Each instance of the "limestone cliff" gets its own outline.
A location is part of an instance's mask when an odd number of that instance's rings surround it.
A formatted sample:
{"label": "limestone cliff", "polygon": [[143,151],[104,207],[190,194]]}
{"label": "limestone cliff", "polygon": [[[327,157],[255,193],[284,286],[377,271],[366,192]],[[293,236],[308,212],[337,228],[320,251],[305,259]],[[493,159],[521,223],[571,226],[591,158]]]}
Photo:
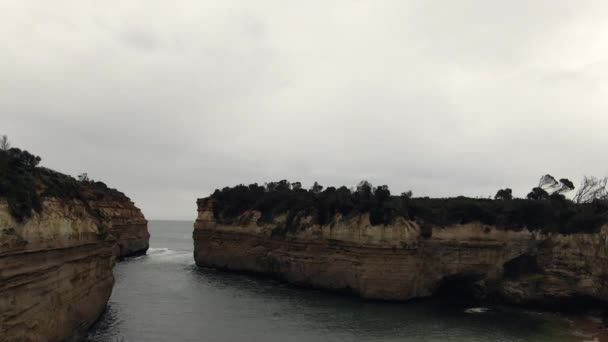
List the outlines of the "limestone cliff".
{"label": "limestone cliff", "polygon": [[578,303],[582,300],[608,303],[608,226],[602,226],[598,233],[579,233],[566,235],[521,229],[505,229],[479,223],[458,224],[443,226],[421,227],[418,223],[399,218],[389,225],[371,225],[368,213],[345,219],[338,214],[330,225],[318,225],[310,218],[301,220],[308,223],[296,230],[276,229],[284,225],[285,216],[275,217],[272,223],[259,223],[260,213],[252,210],[245,211],[229,223],[222,223],[215,219],[213,212],[214,199],[198,200],[198,217],[194,226],[195,262],[199,266],[260,273],[274,276],[295,284],[335,290],[347,290],[365,298],[400,300],[431,296],[446,290],[467,291],[478,297],[501,298],[513,303],[554,305]]}
{"label": "limestone cliff", "polygon": [[40,212],[35,212],[28,220],[18,221],[10,214],[7,201],[0,198],[0,341],[54,341],[77,340],[104,310],[111,293],[114,282],[112,271],[115,261],[113,253],[114,240],[83,201],[52,198],[44,198]]}
{"label": "limestone cliff", "polygon": [[117,257],[146,252],[148,245],[147,222],[138,208],[122,192],[107,187],[104,183],[91,181],[85,175],[78,180],[38,165],[40,158],[20,149],[13,148],[8,150],[0,150],[0,341],[59,341],[78,340],[103,311],[110,296],[114,282],[112,271]]}
{"label": "limestone cliff", "polygon": [[149,246],[149,241],[150,235],[147,228],[147,221],[140,209],[136,207],[132,201],[124,195],[117,198],[99,200],[95,199],[89,200],[89,204],[101,214],[104,222],[108,227],[110,233],[116,238],[115,253],[120,258],[138,255],[145,254]]}

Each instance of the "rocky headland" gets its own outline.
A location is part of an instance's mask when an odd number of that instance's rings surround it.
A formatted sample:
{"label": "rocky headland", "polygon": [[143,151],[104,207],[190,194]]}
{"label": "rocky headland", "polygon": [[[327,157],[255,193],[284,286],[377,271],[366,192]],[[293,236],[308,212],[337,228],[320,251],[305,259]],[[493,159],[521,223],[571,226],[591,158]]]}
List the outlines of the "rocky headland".
{"label": "rocky headland", "polygon": [[599,308],[608,304],[608,229],[605,203],[574,204],[558,196],[541,200],[520,199],[492,200],[461,198],[444,199],[412,198],[407,194],[396,196],[368,189],[353,191],[331,188],[327,192],[286,189],[259,189],[252,185],[225,189],[198,201],[198,216],[194,226],[195,261],[198,266],[257,273],[272,276],[297,285],[351,292],[364,298],[388,300],[402,300],[447,295],[454,297],[565,309],[578,307]]}
{"label": "rocky headland", "polygon": [[128,254],[145,252],[148,244],[147,222],[141,213],[125,195],[101,183],[88,180],[79,181],[69,176],[38,166],[39,158],[21,150],[13,149],[0,152],[0,341],[78,341],[104,311],[114,283],[113,268],[117,258]]}
{"label": "rocky headland", "polygon": [[110,233],[116,238],[115,253],[120,259],[133,256],[145,254],[149,247],[149,241],[150,235],[148,231],[147,224],[148,223],[140,209],[126,196],[121,192],[101,186],[95,186],[94,183],[85,185],[86,190],[85,195],[90,206],[102,216],[104,224],[108,227]]}

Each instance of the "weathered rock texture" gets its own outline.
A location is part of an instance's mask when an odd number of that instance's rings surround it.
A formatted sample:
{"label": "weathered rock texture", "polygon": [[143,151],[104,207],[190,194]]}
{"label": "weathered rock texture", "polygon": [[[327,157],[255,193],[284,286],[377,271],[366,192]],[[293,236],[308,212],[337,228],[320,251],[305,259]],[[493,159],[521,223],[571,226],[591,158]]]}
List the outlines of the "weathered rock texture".
{"label": "weathered rock texture", "polygon": [[19,223],[9,214],[8,205],[4,199],[0,199],[0,341],[65,341],[78,340],[103,311],[110,296],[114,282],[112,271],[116,259],[113,250],[116,241],[105,229],[100,221],[82,201],[45,198],[42,203],[42,211]]}
{"label": "weathered rock texture", "polygon": [[272,224],[257,224],[260,214],[249,210],[229,224],[216,222],[212,211],[213,199],[200,199],[198,203],[198,217],[194,226],[195,262],[199,266],[260,273],[274,276],[295,284],[335,290],[347,290],[366,298],[400,300],[431,296],[443,290],[472,291],[477,296],[499,297],[514,303],[556,305],[563,303],[575,304],[582,299],[608,303],[608,226],[602,227],[600,233],[563,235],[532,232],[525,229],[517,231],[476,224],[455,225],[444,227],[421,227],[415,222],[398,219],[391,225],[370,226],[368,215],[362,215],[346,220],[338,216],[332,225],[321,226],[310,223],[292,232],[284,228],[285,217],[277,217]]}
{"label": "weathered rock texture", "polygon": [[109,228],[110,233],[116,238],[115,254],[120,258],[138,255],[145,254],[149,246],[149,241],[150,235],[147,228],[147,221],[139,208],[137,208],[127,196],[111,200],[90,200],[89,203],[92,208],[99,210],[103,217],[104,222]]}

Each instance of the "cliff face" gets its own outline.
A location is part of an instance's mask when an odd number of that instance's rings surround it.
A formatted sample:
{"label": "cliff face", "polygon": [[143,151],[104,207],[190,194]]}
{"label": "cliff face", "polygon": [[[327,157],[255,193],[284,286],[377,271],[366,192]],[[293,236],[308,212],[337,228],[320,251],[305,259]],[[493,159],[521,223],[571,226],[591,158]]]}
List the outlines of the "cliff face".
{"label": "cliff face", "polygon": [[51,198],[45,198],[42,202],[42,210],[23,222],[16,221],[10,214],[6,200],[0,198],[0,341],[56,341],[77,340],[103,311],[110,296],[114,282],[112,271],[116,259],[113,253],[114,239],[105,230],[82,201]]}
{"label": "cliff face", "polygon": [[366,298],[400,300],[425,297],[452,291],[477,297],[498,297],[514,303],[529,304],[559,305],[564,303],[577,304],[581,299],[608,303],[608,226],[602,227],[599,233],[566,235],[501,229],[476,223],[438,227],[420,227],[417,223],[399,218],[392,225],[370,225],[368,215],[362,215],[346,220],[337,215],[333,224],[321,226],[310,223],[294,232],[279,228],[287,218],[278,216],[272,224],[257,225],[260,214],[254,211],[248,211],[238,217],[230,224],[223,224],[215,220],[212,210],[213,200],[203,199],[198,202],[199,210],[193,233],[195,248],[194,255],[197,266],[253,272],[271,275],[295,284],[335,290],[347,290]]}
{"label": "cliff face", "polygon": [[125,194],[98,181],[92,181],[84,174],[77,179],[38,165],[40,158],[16,147],[6,150],[0,149],[0,341],[59,341],[78,340],[103,311],[110,296],[114,282],[112,271],[116,258],[146,252],[148,245],[147,222],[141,212]]}
{"label": "cliff face", "polygon": [[89,200],[91,207],[98,210],[103,217],[104,222],[108,227],[110,232],[116,239],[115,254],[120,258],[143,254],[145,254],[149,246],[149,239],[150,235],[147,228],[147,221],[140,209],[136,207],[132,201],[126,197],[122,197],[118,199],[108,200]]}

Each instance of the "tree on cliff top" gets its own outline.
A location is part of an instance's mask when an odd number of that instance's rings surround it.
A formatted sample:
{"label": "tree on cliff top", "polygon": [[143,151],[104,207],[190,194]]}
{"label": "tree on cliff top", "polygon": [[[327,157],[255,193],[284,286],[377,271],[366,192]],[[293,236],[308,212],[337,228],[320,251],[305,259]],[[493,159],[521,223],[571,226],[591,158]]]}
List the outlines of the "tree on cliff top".
{"label": "tree on cliff top", "polygon": [[323,188],[323,186],[322,186],[315,181],[313,185],[310,190],[313,193],[317,194],[321,192]]}
{"label": "tree on cliff top", "polygon": [[0,149],[0,197],[6,197],[11,215],[19,221],[28,218],[32,215],[32,210],[41,211],[41,202],[38,194],[36,190],[36,167],[40,161],[40,157],[32,155],[27,151],[23,151],[17,148],[11,148],[7,150]]}
{"label": "tree on cliff top", "polygon": [[[333,224],[338,214],[343,219],[348,220],[360,214],[368,213],[371,225],[390,224],[400,217],[424,225],[447,227],[475,222],[507,229],[527,229],[568,234],[580,232],[596,232],[608,219],[608,201],[594,201],[592,205],[580,205],[566,199],[563,194],[556,191],[564,186],[571,187],[566,180],[554,181],[547,184],[554,184],[554,189],[551,194],[540,187],[535,187],[526,199],[511,198],[513,192],[509,189],[502,189],[497,193],[496,200],[463,197],[445,198],[412,197],[408,192],[398,197],[391,195],[388,186],[373,187],[368,181],[361,181],[353,192],[344,185],[338,188],[330,186],[322,191],[318,185],[308,190],[301,189],[297,186],[287,187],[287,181],[269,183],[267,188],[254,184],[248,186],[240,185],[215,191],[211,197],[216,201],[213,214],[216,219],[230,224],[249,209],[262,213],[257,223],[272,223],[274,219],[286,214],[286,220],[279,223],[272,233],[282,235],[310,225],[311,221],[303,218],[312,217],[313,223],[321,225]],[[594,198],[592,196],[581,193],[582,198]],[[607,181],[600,184],[600,189],[605,189]]]}
{"label": "tree on cliff top", "polygon": [[549,193],[553,191],[552,189],[556,188],[559,184],[557,180],[551,175],[547,174],[540,177],[538,187],[544,190]]}
{"label": "tree on cliff top", "polygon": [[568,192],[574,190],[575,187],[573,183],[569,180],[565,178],[563,178],[559,180],[559,188],[554,192],[560,194],[566,192]]}
{"label": "tree on cliff top", "polygon": [[607,191],[608,178],[606,177],[601,179],[591,176],[585,176],[578,190],[573,199],[576,203],[590,203],[597,199],[608,199],[608,189]]}
{"label": "tree on cliff top", "polygon": [[549,198],[549,193],[540,187],[534,187],[531,192],[527,194],[527,199],[534,200],[544,200]]}
{"label": "tree on cliff top", "polygon": [[2,137],[0,139],[0,150],[4,151],[8,151],[11,147],[11,144],[9,140],[8,139],[7,135],[2,135]]}
{"label": "tree on cliff top", "polygon": [[86,172],[77,176],[78,180],[79,181],[83,183],[91,181]]}
{"label": "tree on cliff top", "polygon": [[497,200],[512,200],[513,196],[512,195],[512,189],[508,188],[504,188],[506,189],[501,189],[496,193],[495,198]]}
{"label": "tree on cliff top", "polygon": [[569,179],[563,178],[558,181],[552,176],[549,174],[545,175],[541,176],[537,187],[533,188],[531,192],[527,196],[528,199],[537,200],[542,200],[550,198],[562,198],[558,195],[571,191],[575,188],[573,183]]}

